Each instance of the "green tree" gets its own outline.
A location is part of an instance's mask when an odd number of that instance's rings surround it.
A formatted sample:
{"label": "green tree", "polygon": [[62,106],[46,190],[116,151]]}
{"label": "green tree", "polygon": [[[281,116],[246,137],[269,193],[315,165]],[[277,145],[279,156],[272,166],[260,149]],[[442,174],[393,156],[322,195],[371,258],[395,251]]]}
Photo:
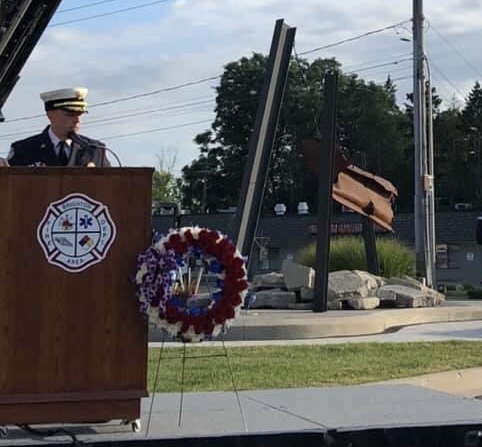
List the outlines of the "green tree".
{"label": "green tree", "polygon": [[180,202],[180,192],[178,179],[174,176],[173,171],[175,163],[175,157],[171,159],[167,166],[165,162],[164,155],[158,156],[159,168],[154,171],[152,181],[152,202]]}
{"label": "green tree", "polygon": [[472,129],[476,129],[482,131],[481,127],[482,125],[482,88],[479,82],[476,81],[468,96],[466,101],[465,106],[462,112],[462,120],[464,128],[468,131]]}
{"label": "green tree", "polygon": [[176,180],[171,172],[157,170],[153,172],[152,189],[152,200],[160,202],[165,201],[174,201],[177,195],[175,190],[177,186]]}
{"label": "green tree", "polygon": [[465,148],[466,156],[470,168],[467,172],[473,181],[470,191],[466,191],[466,195],[463,201],[470,201],[478,206],[482,204],[482,175],[481,154],[482,122],[482,88],[479,82],[476,81],[467,98],[464,109],[462,111],[462,129],[464,133],[464,141],[468,143]]}
{"label": "green tree", "polygon": [[434,121],[434,158],[435,180],[435,196],[437,200],[439,209],[443,209],[448,207],[453,209],[453,205],[457,202],[471,200],[473,189],[473,178],[467,178],[468,167],[469,159],[467,149],[467,141],[464,135],[462,120],[462,112],[455,105],[451,105],[449,108],[439,113]]}
{"label": "green tree", "polygon": [[352,75],[344,79],[339,94],[339,104],[338,121],[340,129],[340,139],[344,147],[351,156],[355,163],[373,173],[392,179],[398,175],[399,166],[404,157],[404,150],[408,142],[401,132],[400,125],[402,118],[402,114],[396,102],[396,89],[389,77],[384,86],[358,79],[356,76]]}
{"label": "green tree", "polygon": [[[312,210],[316,210],[317,180],[309,171],[299,149],[299,143],[303,138],[316,136],[323,95],[323,81],[327,72],[339,71],[339,93],[338,126],[341,145],[354,160],[364,158],[367,169],[384,176],[401,175],[397,164],[402,158],[407,141],[401,121],[405,120],[395,101],[395,87],[389,79],[383,86],[365,82],[352,75],[342,75],[339,62],[334,59],[318,59],[310,63],[303,59],[296,58],[291,61],[283,105],[281,111],[271,159],[264,200],[264,210],[271,210],[275,203],[284,201],[292,212],[299,201],[307,201]],[[249,139],[253,130],[268,57],[255,53],[250,58],[244,57],[227,65],[217,89],[216,116],[210,130],[198,135],[195,139],[201,153],[197,160],[183,169],[183,192],[186,202],[190,202],[192,208],[208,210],[237,204],[248,148]]]}

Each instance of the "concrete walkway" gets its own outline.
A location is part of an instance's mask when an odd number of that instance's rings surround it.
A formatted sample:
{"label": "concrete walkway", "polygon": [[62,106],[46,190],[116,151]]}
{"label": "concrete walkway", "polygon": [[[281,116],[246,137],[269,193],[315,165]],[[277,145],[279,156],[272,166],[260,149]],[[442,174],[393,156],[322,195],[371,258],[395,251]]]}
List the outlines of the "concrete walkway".
{"label": "concrete walkway", "polygon": [[380,382],[380,384],[404,384],[417,386],[451,394],[467,398],[476,398],[480,399],[482,395],[482,367],[477,368],[470,368],[430,374],[408,378]]}
{"label": "concrete walkway", "polygon": [[[445,301],[440,307],[425,308],[327,311],[322,313],[314,313],[310,310],[253,310],[243,311],[223,337],[225,341],[272,340],[290,340],[313,339],[329,337],[341,337],[377,334],[395,330],[400,327],[419,324],[463,321],[482,320],[482,301],[472,300]],[[149,337],[150,342],[162,342],[162,334],[152,330]]]}

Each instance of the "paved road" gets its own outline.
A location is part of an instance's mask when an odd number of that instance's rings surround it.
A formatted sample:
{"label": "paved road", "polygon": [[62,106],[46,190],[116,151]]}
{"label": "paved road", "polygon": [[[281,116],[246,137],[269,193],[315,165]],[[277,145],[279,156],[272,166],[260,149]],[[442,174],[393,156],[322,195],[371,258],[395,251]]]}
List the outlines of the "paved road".
{"label": "paved road", "polygon": [[[424,341],[462,340],[471,341],[482,341],[482,321],[472,321],[423,324],[403,327],[388,333],[363,336],[337,337],[299,340],[277,340],[255,341],[226,341],[225,346],[245,346],[268,345],[284,345],[289,344],[293,345],[310,344],[331,344],[351,342],[401,342]],[[215,341],[211,342],[203,342],[198,346],[216,346],[220,345],[221,341]],[[182,346],[178,343],[168,343],[164,346]],[[160,346],[160,343],[150,343],[150,347]]]}

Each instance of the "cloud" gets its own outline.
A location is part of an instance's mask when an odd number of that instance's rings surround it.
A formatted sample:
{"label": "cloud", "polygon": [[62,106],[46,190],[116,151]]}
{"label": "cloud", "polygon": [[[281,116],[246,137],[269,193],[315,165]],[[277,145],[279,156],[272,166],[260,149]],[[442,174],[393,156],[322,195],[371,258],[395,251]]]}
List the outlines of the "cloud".
{"label": "cloud", "polygon": [[[42,114],[42,105],[39,99],[40,91],[76,85],[89,86],[89,103],[94,104],[154,91],[221,74],[225,64],[256,52],[268,53],[276,20],[282,18],[290,25],[296,27],[296,52],[301,53],[410,19],[412,15],[411,2],[389,2],[382,0],[346,0],[342,2],[311,0],[296,2],[289,0],[246,0],[242,2],[231,0],[180,0],[137,11],[69,25],[48,27],[21,74],[21,78],[4,108],[6,119]],[[197,157],[198,152],[192,141],[196,134],[208,129],[214,116],[215,80],[171,91],[91,109],[85,119],[84,132],[96,138],[106,137],[106,143],[118,152],[125,165],[158,165],[157,155],[163,152],[176,153],[177,171]],[[425,34],[426,51],[432,64],[433,81],[438,92],[447,103],[454,97],[463,98],[482,71],[482,57],[478,49],[482,34],[479,22],[481,6],[479,0],[426,0],[424,4],[427,23]],[[362,78],[383,82],[389,73],[396,80],[400,102],[412,88],[410,61],[394,63],[410,56],[412,45],[399,39],[411,37],[411,23],[307,55],[310,60],[319,57],[336,57],[347,71],[365,69],[357,74]],[[42,129],[46,122],[44,116],[30,120],[0,124],[0,153],[7,151],[10,141]],[[365,68],[384,61],[394,64],[370,70]],[[63,13],[53,20],[58,22],[75,18]],[[73,0],[64,0],[63,9],[77,5]],[[149,114],[142,113],[150,110],[158,110]],[[119,136],[137,133],[129,137]]]}

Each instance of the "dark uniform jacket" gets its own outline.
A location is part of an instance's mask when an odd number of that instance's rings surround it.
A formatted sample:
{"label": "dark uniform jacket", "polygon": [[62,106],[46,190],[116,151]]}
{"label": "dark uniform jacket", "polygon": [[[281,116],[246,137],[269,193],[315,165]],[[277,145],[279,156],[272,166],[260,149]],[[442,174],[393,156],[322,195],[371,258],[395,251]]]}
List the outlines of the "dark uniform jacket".
{"label": "dark uniform jacket", "polygon": [[[56,153],[48,132],[48,125],[41,134],[35,135],[13,143],[7,159],[11,166],[64,166],[68,164],[64,162],[58,157]],[[106,166],[111,166],[105,155],[104,145],[100,142],[81,135],[77,137],[82,144],[74,140],[71,145],[71,154],[75,154],[75,159],[72,159],[69,165],[74,166],[87,166],[88,163],[93,162],[97,167]]]}

